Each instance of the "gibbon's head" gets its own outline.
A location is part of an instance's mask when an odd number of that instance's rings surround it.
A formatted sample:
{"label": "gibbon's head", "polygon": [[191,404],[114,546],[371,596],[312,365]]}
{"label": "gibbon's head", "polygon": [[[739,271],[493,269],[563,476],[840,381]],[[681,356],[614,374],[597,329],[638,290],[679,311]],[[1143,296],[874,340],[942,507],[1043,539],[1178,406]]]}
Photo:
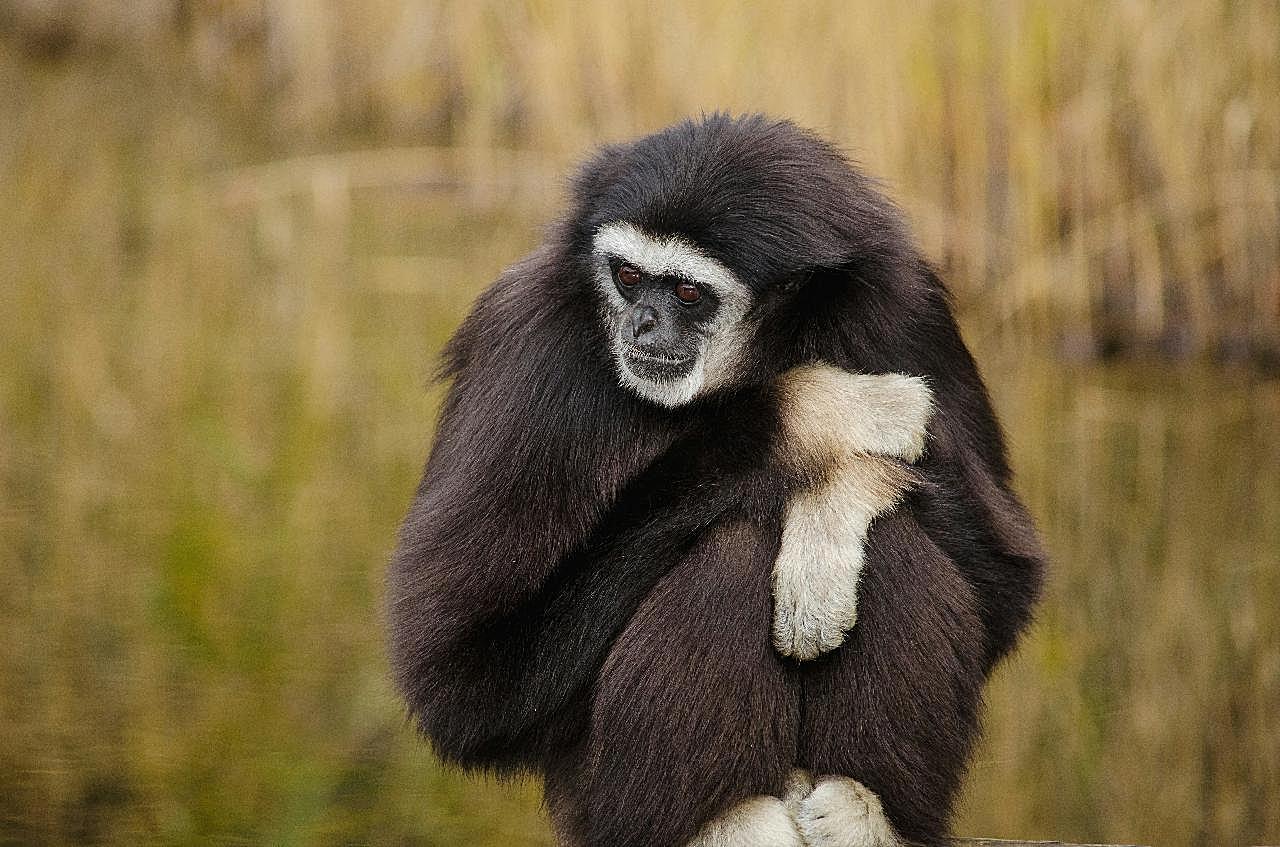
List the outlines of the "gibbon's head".
{"label": "gibbon's head", "polygon": [[830,144],[788,122],[753,116],[737,118],[719,114],[687,121],[630,143],[607,147],[585,166],[575,182],[576,208],[569,224],[571,246],[593,283],[621,384],[640,396],[668,408],[749,379],[752,352],[761,333],[775,329],[771,318],[817,269],[849,268],[856,273],[858,262],[909,261],[910,245],[895,209]]}

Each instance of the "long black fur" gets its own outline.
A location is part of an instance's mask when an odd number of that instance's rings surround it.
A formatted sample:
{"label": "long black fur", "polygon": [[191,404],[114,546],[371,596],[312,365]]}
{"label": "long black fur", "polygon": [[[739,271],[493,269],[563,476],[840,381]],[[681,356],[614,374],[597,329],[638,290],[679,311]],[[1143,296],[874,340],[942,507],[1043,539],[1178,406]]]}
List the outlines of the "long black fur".
{"label": "long black fur", "polygon": [[[897,213],[832,147],[789,123],[715,115],[602,151],[578,176],[573,209],[537,252],[508,270],[482,297],[447,349],[444,376],[453,380],[423,479],[402,530],[387,589],[393,671],[417,723],[443,758],[466,767],[543,773],[549,807],[564,843],[584,846],[682,845],[710,818],[755,793],[778,793],[793,766],[856,778],[878,794],[899,834],[922,844],[941,843],[978,726],[982,682],[1027,624],[1041,582],[1042,556],[1029,516],[1011,493],[1001,434],[974,362],[960,338],[943,285],[915,250]],[[903,505],[871,526],[856,625],[846,644],[814,663],[784,661],[771,648],[771,575],[787,499],[807,481],[789,477],[777,459],[776,379],[793,366],[814,360],[865,373],[909,373],[927,378],[937,405],[917,484]],[[678,233],[711,254],[753,289],[760,329],[736,385],[674,411],[652,406],[619,386],[600,315],[589,253],[597,227],[626,220],[653,234]]]}

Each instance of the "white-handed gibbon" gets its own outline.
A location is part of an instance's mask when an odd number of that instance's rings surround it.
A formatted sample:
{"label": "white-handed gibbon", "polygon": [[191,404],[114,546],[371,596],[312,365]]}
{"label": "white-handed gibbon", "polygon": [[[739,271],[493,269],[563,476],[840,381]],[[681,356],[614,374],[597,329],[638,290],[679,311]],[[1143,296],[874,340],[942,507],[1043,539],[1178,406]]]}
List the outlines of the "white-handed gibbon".
{"label": "white-handed gibbon", "polygon": [[788,122],[714,115],[601,151],[579,172],[569,212],[534,253],[516,264],[483,293],[447,348],[443,376],[451,380],[428,463],[390,568],[387,605],[393,670],[416,724],[443,758],[471,769],[543,775],[550,814],[562,844],[580,847],[940,844],[947,838],[953,802],[978,730],[983,681],[1027,624],[1040,588],[1044,560],[1032,522],[1010,489],[1002,436],[974,362],[961,339],[942,282],[916,250],[896,210],[833,147]]}

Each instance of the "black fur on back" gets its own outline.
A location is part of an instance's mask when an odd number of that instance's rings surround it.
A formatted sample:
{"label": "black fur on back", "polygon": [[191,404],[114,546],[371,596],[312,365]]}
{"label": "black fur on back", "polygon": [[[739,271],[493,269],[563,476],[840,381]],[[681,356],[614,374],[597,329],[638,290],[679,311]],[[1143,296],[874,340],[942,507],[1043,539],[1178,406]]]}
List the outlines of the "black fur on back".
{"label": "black fur on back", "polygon": [[[792,766],[853,777],[877,792],[900,835],[923,844],[941,843],[978,726],[982,682],[1026,626],[1041,583],[1042,556],[1031,520],[1011,492],[1002,438],[979,374],[957,331],[944,286],[915,250],[896,211],[834,148],[787,122],[715,115],[601,151],[578,175],[571,211],[535,253],[510,268],[482,296],[447,348],[444,376],[452,380],[432,451],[389,570],[387,605],[393,670],[415,721],[441,756],[464,767],[545,775],[548,806],[566,845],[683,845],[704,821],[755,793],[777,793]],[[773,457],[778,428],[773,380],[796,365],[816,360],[865,373],[908,373],[927,378],[937,404],[918,484],[902,507],[872,525],[856,624],[847,644],[814,663],[784,661],[771,649],[771,572],[787,498],[806,481],[787,477]],[[677,410],[660,409],[619,387],[591,276],[591,241],[597,226],[622,219],[656,235],[680,234],[720,260],[753,290],[760,329],[735,385]]]}

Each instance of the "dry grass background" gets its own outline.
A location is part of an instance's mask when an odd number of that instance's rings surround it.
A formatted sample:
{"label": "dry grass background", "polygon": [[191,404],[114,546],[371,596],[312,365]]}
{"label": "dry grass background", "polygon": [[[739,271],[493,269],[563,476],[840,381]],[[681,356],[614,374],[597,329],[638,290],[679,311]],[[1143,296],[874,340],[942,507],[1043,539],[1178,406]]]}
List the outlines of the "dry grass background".
{"label": "dry grass background", "polygon": [[1273,3],[819,2],[809,4],[466,2],[248,0],[0,1],[0,722],[0,842],[546,844],[534,789],[469,781],[439,768],[406,730],[385,679],[377,614],[382,566],[426,449],[438,390],[422,390],[432,357],[477,290],[532,244],[555,211],[565,169],[593,144],[642,132],[703,109],[760,110],[792,117],[837,139],[886,182],[956,291],[964,322],[1010,431],[1020,486],[1045,530],[1056,567],[1039,628],[992,686],[988,738],[969,780],[962,833],[1190,845],[1280,840],[1280,383],[1280,225],[1280,8]]}

